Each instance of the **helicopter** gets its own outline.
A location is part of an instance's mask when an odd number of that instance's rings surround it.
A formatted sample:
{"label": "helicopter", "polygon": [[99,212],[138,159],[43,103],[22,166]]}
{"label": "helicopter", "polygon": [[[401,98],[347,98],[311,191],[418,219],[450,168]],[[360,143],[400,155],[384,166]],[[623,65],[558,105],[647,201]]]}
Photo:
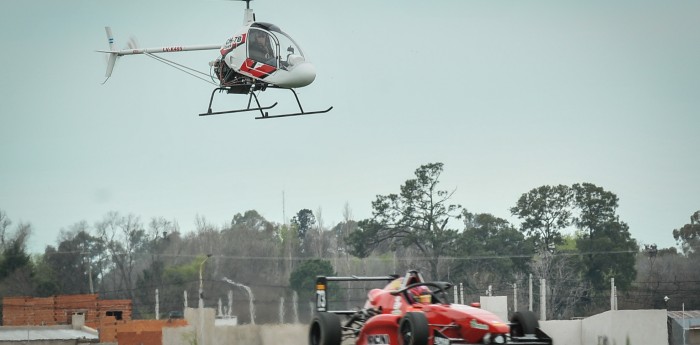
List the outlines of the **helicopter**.
{"label": "helicopter", "polygon": [[[223,45],[216,44],[185,46],[171,46],[151,48],[139,48],[133,39],[129,41],[127,49],[115,50],[112,31],[109,26],[105,27],[110,50],[97,50],[97,52],[109,54],[107,64],[105,82],[110,78],[117,59],[122,56],[142,54],[215,85],[210,97],[207,111],[198,115],[204,116],[256,111],[261,114],[254,119],[265,119],[327,113],[334,108],[311,111],[304,111],[295,89],[310,85],[316,78],[316,68],[308,61],[301,48],[291,37],[274,24],[256,21],[254,12],[250,7],[250,0],[237,0],[247,2],[244,14],[243,26],[225,41]],[[162,57],[160,53],[173,53],[199,50],[219,50],[219,56],[209,63],[210,70],[208,74],[182,65]],[[291,91],[299,108],[299,112],[278,114],[269,114],[268,110],[274,108],[278,103],[262,107],[257,94],[268,89],[281,89]],[[219,111],[212,111],[212,104],[216,93],[248,95],[247,107],[238,109]]]}

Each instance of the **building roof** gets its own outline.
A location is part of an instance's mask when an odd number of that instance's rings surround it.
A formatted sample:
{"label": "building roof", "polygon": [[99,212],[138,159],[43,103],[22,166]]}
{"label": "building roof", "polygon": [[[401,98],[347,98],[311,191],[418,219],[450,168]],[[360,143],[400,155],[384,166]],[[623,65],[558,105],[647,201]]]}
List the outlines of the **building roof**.
{"label": "building roof", "polygon": [[77,330],[65,327],[37,326],[35,327],[0,327],[0,341],[18,341],[27,340],[31,341],[38,340],[61,340],[82,339],[91,340],[95,342],[99,342],[99,336],[95,333],[84,330]]}
{"label": "building roof", "polygon": [[700,310],[687,310],[685,311],[668,311],[668,317],[672,318],[673,319],[700,319]]}
{"label": "building roof", "polygon": [[689,311],[669,311],[668,316],[672,321],[680,327],[684,329],[696,330],[700,328],[700,311],[696,310]]}

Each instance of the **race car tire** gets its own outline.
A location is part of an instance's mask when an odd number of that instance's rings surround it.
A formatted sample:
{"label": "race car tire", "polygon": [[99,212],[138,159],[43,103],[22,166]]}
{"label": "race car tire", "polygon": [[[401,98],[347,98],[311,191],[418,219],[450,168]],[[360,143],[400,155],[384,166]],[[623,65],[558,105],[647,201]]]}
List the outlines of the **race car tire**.
{"label": "race car tire", "polygon": [[427,345],[429,337],[429,327],[427,319],[423,313],[417,312],[408,312],[401,320],[399,324],[399,345]]}
{"label": "race car tire", "polygon": [[535,334],[536,330],[539,326],[538,321],[534,313],[529,311],[521,311],[514,313],[510,320],[511,322],[510,332],[512,337],[521,337],[527,334]]}
{"label": "race car tire", "polygon": [[341,322],[339,316],[333,313],[319,312],[314,317],[311,323],[309,334],[309,345],[341,345],[342,335]]}

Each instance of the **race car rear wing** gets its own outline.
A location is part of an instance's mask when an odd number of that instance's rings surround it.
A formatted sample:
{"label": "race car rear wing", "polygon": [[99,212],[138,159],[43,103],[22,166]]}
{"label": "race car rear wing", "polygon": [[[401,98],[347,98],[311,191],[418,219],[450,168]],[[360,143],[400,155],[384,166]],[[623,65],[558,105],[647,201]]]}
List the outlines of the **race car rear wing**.
{"label": "race car rear wing", "polygon": [[328,282],[337,281],[384,281],[389,282],[399,278],[399,275],[390,275],[386,276],[364,277],[356,276],[342,277],[336,276],[332,277],[324,276],[316,276],[316,312],[328,312],[338,314],[345,314],[350,315],[355,313],[355,310],[329,310],[327,297],[328,287]]}

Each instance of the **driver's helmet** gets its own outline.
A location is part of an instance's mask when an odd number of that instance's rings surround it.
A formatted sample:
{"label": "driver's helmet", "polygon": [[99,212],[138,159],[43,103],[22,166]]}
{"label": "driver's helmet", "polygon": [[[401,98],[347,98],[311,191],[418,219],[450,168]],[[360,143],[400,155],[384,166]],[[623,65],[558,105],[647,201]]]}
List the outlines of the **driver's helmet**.
{"label": "driver's helmet", "polygon": [[419,286],[409,290],[410,293],[414,300],[415,301],[419,303],[423,303],[427,304],[431,302],[431,297],[430,290],[425,286]]}

